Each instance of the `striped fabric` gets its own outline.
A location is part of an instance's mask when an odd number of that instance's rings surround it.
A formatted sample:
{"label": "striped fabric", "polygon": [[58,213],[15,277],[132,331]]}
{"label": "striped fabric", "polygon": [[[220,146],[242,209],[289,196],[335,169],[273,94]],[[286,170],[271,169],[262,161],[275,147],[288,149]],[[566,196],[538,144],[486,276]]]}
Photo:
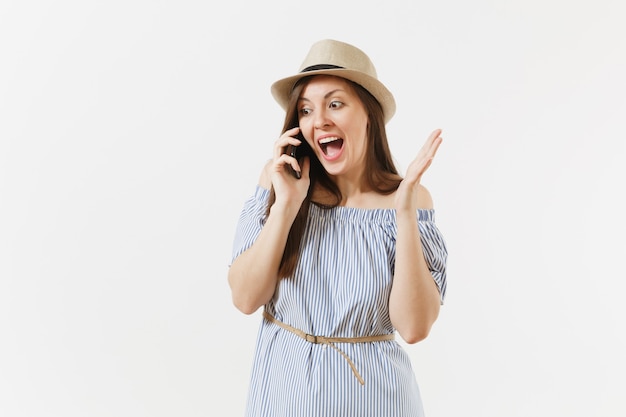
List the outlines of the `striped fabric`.
{"label": "striped fabric", "polygon": [[[345,207],[326,209],[311,205],[299,261],[293,276],[281,280],[272,299],[264,308],[277,319],[309,334],[331,337],[356,337],[394,333],[388,312],[388,301],[392,283],[395,254],[395,239],[397,232],[394,209],[360,209]],[[361,417],[366,416],[403,417],[424,416],[419,390],[408,355],[396,341],[388,341],[356,344],[336,343],[353,362],[366,383],[362,386],[352,372],[348,363],[335,349],[310,343],[264,319],[260,326],[254,358],[246,415],[250,417]],[[434,210],[418,210],[417,216],[425,258],[440,291],[442,304],[445,297],[447,252],[444,240],[434,224]],[[258,186],[254,194],[244,205],[236,231],[233,252],[233,260],[254,243],[265,221],[265,212],[269,191]]]}

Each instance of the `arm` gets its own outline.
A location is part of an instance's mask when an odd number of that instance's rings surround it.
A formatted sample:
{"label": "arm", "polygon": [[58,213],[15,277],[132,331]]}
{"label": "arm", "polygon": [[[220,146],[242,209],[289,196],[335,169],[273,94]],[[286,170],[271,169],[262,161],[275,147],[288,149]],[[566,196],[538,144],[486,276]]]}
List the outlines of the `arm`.
{"label": "arm", "polygon": [[406,176],[396,192],[396,214],[397,228],[396,255],[394,279],[389,302],[389,312],[392,323],[407,343],[416,343],[426,337],[438,316],[441,300],[438,288],[431,274],[424,256],[416,214],[417,208],[432,208],[433,204],[429,193],[420,183],[422,175],[430,165],[441,142],[440,131],[436,130],[429,138],[417,157],[408,168]]}
{"label": "arm", "polygon": [[309,165],[308,161],[304,161],[301,180],[294,179],[286,170],[285,165],[290,163],[296,170],[300,168],[295,159],[282,153],[282,150],[287,143],[293,143],[297,145],[299,141],[287,135],[292,131],[288,131],[275,143],[275,157],[265,167],[259,179],[259,185],[265,188],[274,187],[276,198],[263,227],[254,243],[233,261],[228,272],[228,279],[234,305],[245,314],[251,314],[270,300],[274,293],[278,280],[278,272],[287,239],[291,226],[306,195],[309,183],[308,171]]}
{"label": "arm", "polygon": [[[423,252],[416,214],[416,210],[396,212],[397,226],[396,255],[394,279],[390,296],[389,309],[392,323],[407,343],[415,343],[426,338],[438,315],[441,301],[440,293],[427,265]],[[420,186],[418,192],[418,198],[425,203],[421,208],[432,208],[432,201],[428,192],[424,187]]]}

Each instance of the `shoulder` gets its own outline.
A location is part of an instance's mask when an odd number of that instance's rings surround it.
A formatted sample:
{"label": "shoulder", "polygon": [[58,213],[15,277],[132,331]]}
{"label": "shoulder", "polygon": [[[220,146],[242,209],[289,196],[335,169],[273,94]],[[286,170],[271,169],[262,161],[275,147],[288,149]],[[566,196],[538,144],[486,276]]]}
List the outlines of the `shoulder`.
{"label": "shoulder", "polygon": [[431,195],[429,191],[426,187],[419,183],[418,188],[418,193],[417,197],[418,201],[418,209],[425,209],[429,210],[434,208],[434,203]]}
{"label": "shoulder", "polygon": [[[431,195],[429,191],[426,187],[421,184],[418,184],[417,195],[417,209],[422,210],[430,210],[434,209],[434,203]],[[391,194],[384,197],[386,200],[386,204],[385,208],[393,208],[395,203],[395,196],[398,191],[396,190]]]}
{"label": "shoulder", "polygon": [[[370,209],[374,208],[387,209],[394,209],[396,204],[396,195],[399,190],[396,190],[388,194],[382,194],[378,192],[370,192],[366,197],[359,199],[356,204],[353,203],[355,207],[366,208]],[[417,191],[417,209],[424,210],[430,210],[434,208],[433,200],[430,193],[426,187],[420,184],[419,183]]]}
{"label": "shoulder", "polygon": [[271,188],[271,184],[270,169],[272,163],[272,159],[268,159],[266,163],[264,165],[259,177],[258,183],[262,188],[269,189]]}

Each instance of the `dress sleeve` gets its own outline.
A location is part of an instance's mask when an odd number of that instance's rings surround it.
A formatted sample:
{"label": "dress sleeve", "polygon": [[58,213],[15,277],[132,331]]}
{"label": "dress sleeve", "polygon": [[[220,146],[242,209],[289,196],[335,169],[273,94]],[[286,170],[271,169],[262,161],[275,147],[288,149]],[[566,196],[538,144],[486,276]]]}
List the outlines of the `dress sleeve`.
{"label": "dress sleeve", "polygon": [[447,279],[446,275],[447,259],[448,254],[446,244],[442,234],[435,224],[434,217],[434,210],[418,210],[418,223],[421,242],[425,259],[432,275],[439,290],[442,305],[445,299]]}
{"label": "dress sleeve", "polygon": [[241,211],[236,228],[232,251],[232,255],[230,264],[242,253],[250,247],[256,240],[266,220],[266,210],[269,197],[269,190],[257,185],[254,194],[246,200]]}

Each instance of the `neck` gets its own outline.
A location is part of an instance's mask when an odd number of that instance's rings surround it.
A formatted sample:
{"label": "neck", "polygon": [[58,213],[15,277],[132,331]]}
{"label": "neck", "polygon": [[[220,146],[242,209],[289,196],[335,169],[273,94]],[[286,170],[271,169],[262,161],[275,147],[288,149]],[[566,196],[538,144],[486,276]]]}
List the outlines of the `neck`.
{"label": "neck", "polygon": [[347,207],[364,208],[389,208],[389,201],[387,201],[388,196],[381,194],[372,188],[361,176],[360,181],[350,181],[343,177],[334,177],[333,179],[337,185],[342,195],[342,199],[339,205]]}

